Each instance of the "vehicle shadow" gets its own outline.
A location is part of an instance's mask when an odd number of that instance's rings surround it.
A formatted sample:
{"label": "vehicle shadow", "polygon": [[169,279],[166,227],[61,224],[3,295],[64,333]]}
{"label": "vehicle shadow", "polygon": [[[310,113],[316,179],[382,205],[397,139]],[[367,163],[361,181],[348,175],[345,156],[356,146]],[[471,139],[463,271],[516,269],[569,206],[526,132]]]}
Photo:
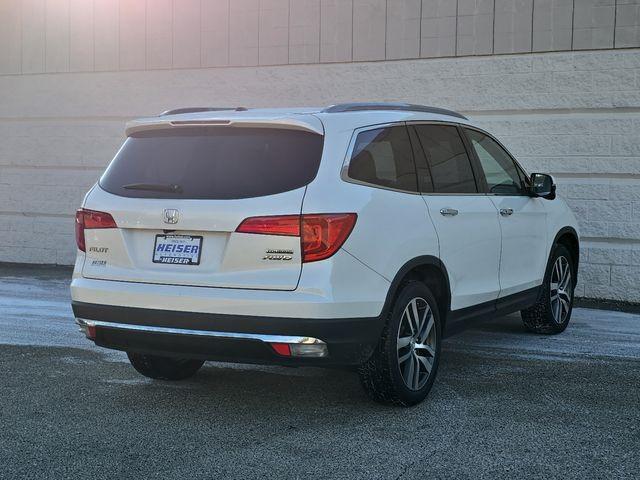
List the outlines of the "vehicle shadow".
{"label": "vehicle shadow", "polygon": [[510,334],[525,334],[527,331],[522,322],[518,313],[511,314],[497,317],[487,317],[469,320],[448,325],[445,334],[445,339],[453,337],[462,333],[475,333],[486,332]]}
{"label": "vehicle shadow", "polygon": [[[130,366],[125,374],[131,380],[118,385],[122,390],[120,400],[126,403],[134,396],[138,401],[146,397],[145,401],[154,408],[163,409],[185,408],[204,411],[211,409],[228,414],[249,411],[275,418],[282,414],[308,414],[318,408],[353,412],[362,410],[395,415],[407,410],[378,404],[370,400],[362,389],[355,369],[337,369],[306,367],[299,368],[207,362],[193,378],[180,382],[155,381],[140,377]],[[452,384],[458,382],[461,373],[470,378],[480,374],[485,375],[491,368],[491,359],[482,360],[482,353],[460,351],[460,347],[445,339],[437,379],[431,392],[426,401],[410,410],[426,411],[439,402],[447,402],[461,395]],[[488,331],[521,332],[520,327],[512,327],[513,320],[501,320],[465,335],[465,344],[473,337],[483,338]],[[488,348],[485,341],[482,348]]]}

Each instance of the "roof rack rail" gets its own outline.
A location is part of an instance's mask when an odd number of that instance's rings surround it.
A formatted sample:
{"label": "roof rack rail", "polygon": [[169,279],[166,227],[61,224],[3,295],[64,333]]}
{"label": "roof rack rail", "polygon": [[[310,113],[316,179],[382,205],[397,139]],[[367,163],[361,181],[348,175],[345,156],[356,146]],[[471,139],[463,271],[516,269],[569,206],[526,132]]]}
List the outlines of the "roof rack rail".
{"label": "roof rack rail", "polygon": [[182,108],[173,109],[162,112],[159,116],[164,116],[181,114],[190,113],[209,112],[222,111],[246,111],[249,109],[245,107],[186,107]]}
{"label": "roof rack rail", "polygon": [[367,102],[361,102],[359,103],[348,103],[332,105],[321,111],[324,113],[335,113],[350,112],[372,110],[384,110],[407,111],[421,112],[451,116],[467,120],[468,118],[457,112],[441,108],[403,103]]}

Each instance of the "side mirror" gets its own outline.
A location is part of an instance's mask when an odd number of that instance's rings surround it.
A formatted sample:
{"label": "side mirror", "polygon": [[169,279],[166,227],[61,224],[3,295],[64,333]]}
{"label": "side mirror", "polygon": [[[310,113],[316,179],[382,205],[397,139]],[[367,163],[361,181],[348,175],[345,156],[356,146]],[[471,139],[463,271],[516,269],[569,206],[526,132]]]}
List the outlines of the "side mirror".
{"label": "side mirror", "polygon": [[540,197],[551,200],[556,197],[556,186],[551,176],[547,174],[539,173],[533,173],[531,176],[531,184],[530,191],[531,195],[536,197]]}

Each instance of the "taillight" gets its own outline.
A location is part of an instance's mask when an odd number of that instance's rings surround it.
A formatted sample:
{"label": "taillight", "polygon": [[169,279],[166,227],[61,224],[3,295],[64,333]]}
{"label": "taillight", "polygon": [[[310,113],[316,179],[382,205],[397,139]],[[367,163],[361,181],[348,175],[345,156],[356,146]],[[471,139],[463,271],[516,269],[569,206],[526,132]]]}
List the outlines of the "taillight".
{"label": "taillight", "polygon": [[301,219],[300,215],[286,215],[284,216],[251,217],[244,220],[237,228],[235,232],[244,233],[263,234],[267,235],[300,236],[300,225]]}
{"label": "taillight", "polygon": [[302,261],[306,263],[325,259],[331,257],[344,243],[350,234],[355,224],[357,217],[356,213],[340,213],[338,214],[313,214],[255,217],[246,218],[235,231],[235,232],[257,234],[293,236],[301,236]]}
{"label": "taillight", "polygon": [[355,213],[347,213],[343,214],[319,214],[303,215],[302,224],[302,240],[303,262],[310,262],[322,260],[331,257],[344,243],[350,234],[355,224],[357,216]]}
{"label": "taillight", "polygon": [[85,209],[79,209],[76,213],[75,230],[78,249],[85,252],[86,248],[84,232],[85,229],[97,229],[118,228],[112,216],[108,213]]}

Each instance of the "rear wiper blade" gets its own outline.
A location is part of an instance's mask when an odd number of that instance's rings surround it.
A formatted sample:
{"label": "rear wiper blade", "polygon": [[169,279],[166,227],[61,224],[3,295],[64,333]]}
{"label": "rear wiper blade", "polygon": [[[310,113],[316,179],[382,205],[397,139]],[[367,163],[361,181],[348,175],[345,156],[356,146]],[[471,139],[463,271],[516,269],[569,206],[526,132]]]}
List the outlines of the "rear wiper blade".
{"label": "rear wiper blade", "polygon": [[126,189],[137,190],[157,191],[175,193],[182,193],[183,191],[182,186],[175,184],[160,184],[138,183],[134,183],[132,184],[123,185],[122,188]]}

